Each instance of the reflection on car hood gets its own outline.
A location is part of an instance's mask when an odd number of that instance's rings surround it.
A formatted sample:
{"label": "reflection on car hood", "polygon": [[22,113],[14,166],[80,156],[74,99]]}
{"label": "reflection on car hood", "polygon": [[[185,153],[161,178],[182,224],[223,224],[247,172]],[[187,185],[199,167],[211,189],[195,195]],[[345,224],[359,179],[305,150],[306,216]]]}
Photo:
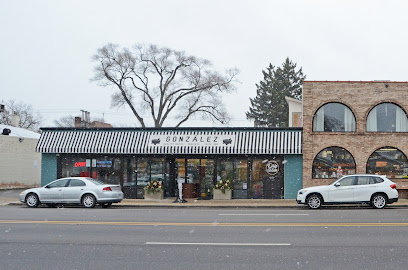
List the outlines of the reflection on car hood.
{"label": "reflection on car hood", "polygon": [[311,191],[318,190],[322,190],[327,189],[331,186],[329,185],[323,185],[319,186],[315,186],[302,189],[304,190]]}
{"label": "reflection on car hood", "polygon": [[26,193],[32,192],[35,191],[40,191],[38,190],[42,189],[42,187],[37,187],[39,188],[31,188],[23,191]]}

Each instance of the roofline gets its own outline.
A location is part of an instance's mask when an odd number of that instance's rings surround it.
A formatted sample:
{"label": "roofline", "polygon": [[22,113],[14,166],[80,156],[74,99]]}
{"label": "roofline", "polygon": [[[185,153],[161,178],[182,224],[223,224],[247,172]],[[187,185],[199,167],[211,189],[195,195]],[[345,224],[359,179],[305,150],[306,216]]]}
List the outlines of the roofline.
{"label": "roofline", "polygon": [[285,100],[288,102],[289,101],[297,103],[302,104],[302,100],[300,100],[293,98],[285,96]]}
{"label": "roofline", "polygon": [[148,127],[143,128],[133,127],[124,127],[102,128],[103,127],[95,128],[76,128],[46,127],[39,128],[43,131],[226,131],[258,131],[262,130],[275,131],[273,130],[280,131],[301,131],[304,129],[301,127],[289,127],[279,128],[257,127],[223,127],[225,128],[219,127],[177,127],[179,128],[169,127],[156,128]]}
{"label": "roofline", "polygon": [[408,81],[395,81],[383,80],[365,81],[335,81],[325,80],[327,81],[319,80],[305,80],[302,82],[322,82],[339,83],[408,83]]}

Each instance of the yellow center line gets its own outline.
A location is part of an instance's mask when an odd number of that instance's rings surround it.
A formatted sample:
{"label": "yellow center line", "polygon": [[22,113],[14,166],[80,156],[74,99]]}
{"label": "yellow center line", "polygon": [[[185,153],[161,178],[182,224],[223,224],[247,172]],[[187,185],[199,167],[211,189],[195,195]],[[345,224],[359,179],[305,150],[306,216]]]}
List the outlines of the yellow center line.
{"label": "yellow center line", "polygon": [[101,225],[124,226],[184,226],[207,227],[403,227],[408,226],[408,223],[215,223],[194,223],[172,222],[121,222],[87,221],[66,221],[34,220],[0,220],[0,224],[35,224],[58,225]]}

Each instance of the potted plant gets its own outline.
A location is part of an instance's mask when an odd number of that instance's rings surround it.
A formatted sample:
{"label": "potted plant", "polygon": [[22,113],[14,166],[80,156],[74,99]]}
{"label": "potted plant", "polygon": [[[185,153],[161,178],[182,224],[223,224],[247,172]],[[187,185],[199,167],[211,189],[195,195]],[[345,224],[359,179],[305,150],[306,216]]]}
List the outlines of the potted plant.
{"label": "potted plant", "polygon": [[217,182],[217,183],[214,187],[213,199],[218,200],[230,200],[232,197],[232,184],[231,180],[221,180]]}
{"label": "potted plant", "polygon": [[161,181],[154,180],[150,182],[144,187],[144,199],[147,200],[162,200],[164,197],[164,187]]}

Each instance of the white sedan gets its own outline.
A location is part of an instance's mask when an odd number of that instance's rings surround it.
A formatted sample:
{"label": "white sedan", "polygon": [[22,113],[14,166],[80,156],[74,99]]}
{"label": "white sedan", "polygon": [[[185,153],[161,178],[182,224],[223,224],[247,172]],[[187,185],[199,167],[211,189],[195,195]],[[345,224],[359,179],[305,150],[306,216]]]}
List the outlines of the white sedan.
{"label": "white sedan", "polygon": [[81,177],[72,177],[68,178],[62,178],[54,181],[42,187],[29,189],[22,192],[19,196],[19,200],[24,203],[29,207],[36,207],[42,203],[48,205],[49,207],[53,207],[57,204],[81,204],[87,208],[93,208],[98,203],[104,208],[108,207],[113,203],[117,203],[123,200],[124,195],[119,185],[109,185],[93,178]]}
{"label": "white sedan", "polygon": [[380,209],[385,207],[387,204],[391,204],[398,201],[398,192],[396,188],[396,184],[384,176],[364,174],[360,175],[351,175],[345,176],[340,179],[335,181],[329,185],[311,187],[299,190],[297,196],[297,204],[306,204],[312,209],[317,209],[326,204],[343,204],[366,203],[370,204],[374,208]]}

